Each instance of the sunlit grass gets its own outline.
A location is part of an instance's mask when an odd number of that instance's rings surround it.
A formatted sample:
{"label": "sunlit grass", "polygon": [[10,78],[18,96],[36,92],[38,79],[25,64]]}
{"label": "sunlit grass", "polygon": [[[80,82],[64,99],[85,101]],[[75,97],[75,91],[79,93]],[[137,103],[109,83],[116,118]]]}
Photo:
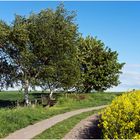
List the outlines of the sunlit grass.
{"label": "sunlit grass", "polygon": [[[62,94],[57,95],[57,103],[54,107],[48,108],[43,108],[42,106],[28,107],[19,107],[11,109],[0,109],[0,138],[2,138],[6,136],[10,133],[34,123],[39,121],[45,119],[52,117],[52,116],[66,112],[77,109],[91,107],[107,104],[108,104],[118,95],[114,93],[94,93],[92,94],[64,94],[66,95]],[[0,97],[1,101],[4,97],[5,100],[6,96],[8,101],[10,98],[15,99],[17,98],[19,94],[17,93],[0,93]],[[1,95],[4,94],[6,95]]]}

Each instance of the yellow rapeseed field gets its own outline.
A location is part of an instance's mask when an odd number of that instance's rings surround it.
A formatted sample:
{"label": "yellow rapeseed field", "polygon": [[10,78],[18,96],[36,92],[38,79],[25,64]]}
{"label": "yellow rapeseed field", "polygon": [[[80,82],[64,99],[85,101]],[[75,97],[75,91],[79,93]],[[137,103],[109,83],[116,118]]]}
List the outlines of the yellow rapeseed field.
{"label": "yellow rapeseed field", "polygon": [[140,91],[131,91],[133,92],[125,93],[121,96],[118,97],[114,99],[110,106],[105,109],[101,114],[101,121],[99,126],[102,127],[103,133],[103,138],[108,139],[140,139]]}

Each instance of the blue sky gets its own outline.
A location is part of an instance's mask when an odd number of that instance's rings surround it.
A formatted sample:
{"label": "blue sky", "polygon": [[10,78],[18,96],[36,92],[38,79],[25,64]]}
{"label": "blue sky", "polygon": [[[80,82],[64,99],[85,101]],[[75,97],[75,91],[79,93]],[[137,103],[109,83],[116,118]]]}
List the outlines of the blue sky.
{"label": "blue sky", "polygon": [[[140,50],[140,2],[96,2],[92,1],[88,2],[79,1],[75,2],[75,1],[70,2],[66,1],[68,2],[64,2],[65,6],[68,10],[76,10],[77,12],[76,22],[79,26],[79,31],[85,36],[89,35],[96,36],[100,39],[109,47],[113,50],[116,50],[119,54],[119,62],[127,62],[123,70],[123,74],[121,75],[120,79],[122,83],[117,87],[110,90],[126,90],[135,88],[138,89],[140,88],[140,54],[139,56]],[[0,1],[0,19],[1,19],[9,23],[11,23],[14,18],[14,14],[27,15],[31,12],[38,12],[42,9],[49,8],[55,8],[60,2],[44,2],[46,1],[38,2],[40,1],[32,2],[34,1],[26,2],[27,1],[19,2],[18,1],[12,2],[4,2]]]}

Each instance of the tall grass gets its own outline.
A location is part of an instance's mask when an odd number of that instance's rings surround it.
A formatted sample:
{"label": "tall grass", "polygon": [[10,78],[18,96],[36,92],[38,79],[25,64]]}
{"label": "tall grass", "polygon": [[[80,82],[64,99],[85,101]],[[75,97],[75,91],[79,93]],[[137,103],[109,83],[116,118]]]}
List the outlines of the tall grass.
{"label": "tall grass", "polygon": [[63,106],[75,109],[89,107],[102,105],[111,103],[112,99],[113,99],[118,95],[114,93],[92,93],[90,94],[72,94],[64,95],[58,98],[57,106],[59,107]]}
{"label": "tall grass", "polygon": [[1,138],[16,130],[17,130],[31,124],[33,124],[38,121],[44,119],[45,119],[58,114],[61,113],[63,113],[69,110],[65,109],[66,108],[56,108],[56,107],[48,109],[39,106],[34,108],[30,107],[20,107],[13,109],[0,109],[0,138]]}

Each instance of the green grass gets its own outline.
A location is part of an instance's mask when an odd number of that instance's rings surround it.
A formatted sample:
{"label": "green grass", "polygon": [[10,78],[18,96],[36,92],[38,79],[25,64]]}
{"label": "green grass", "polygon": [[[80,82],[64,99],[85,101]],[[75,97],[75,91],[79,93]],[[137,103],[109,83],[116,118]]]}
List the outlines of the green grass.
{"label": "green grass", "polygon": [[[23,92],[15,91],[1,91],[0,94],[0,100],[5,100],[14,101],[19,100],[20,101],[24,99],[24,95]],[[38,92],[33,91],[31,92],[29,92],[29,97],[30,99],[34,99],[36,97],[32,96],[39,93],[41,94],[41,92],[37,91]]]}
{"label": "green grass", "polygon": [[[56,98],[57,102],[57,106],[60,107],[66,107],[75,109],[87,107],[99,105],[105,104],[109,104],[112,100],[112,99],[120,94],[121,93],[99,93],[81,94],[74,94],[76,93],[70,94],[58,93],[54,93],[54,97]],[[0,108],[5,107],[11,107],[11,108],[15,106],[16,105],[16,101],[19,101],[19,104],[22,105],[22,101],[24,100],[24,96],[22,92],[14,91],[6,91],[4,92],[0,92]],[[44,94],[48,96],[48,93],[42,93],[37,91],[35,92],[30,92],[29,95],[29,99],[33,101],[34,103],[34,99],[37,99],[41,104],[41,95]],[[85,98],[83,99],[81,98],[80,100],[80,96],[85,96]]]}
{"label": "green grass", "polygon": [[23,94],[16,91],[3,91],[1,92],[0,93],[0,100],[4,100],[13,101],[18,100],[22,100],[24,96],[23,95]]}
{"label": "green grass", "polygon": [[[0,100],[7,100],[11,101],[22,100],[24,99],[24,96],[23,92],[15,91],[1,91],[0,94]],[[40,94],[41,95],[42,94],[41,91],[32,91],[30,92],[29,93],[29,98],[32,99],[36,98],[36,96],[34,95]],[[113,93],[110,92],[108,93],[100,93],[98,94],[103,94],[107,95],[107,94],[111,95],[115,95],[115,96],[120,94],[122,93],[112,92]],[[63,93],[59,93],[55,94],[54,92],[54,96],[56,96],[61,97],[65,95]],[[95,93],[90,93],[91,95],[94,94],[96,97],[97,93]],[[43,94],[47,94],[49,93],[45,93]]]}
{"label": "green grass", "polygon": [[120,94],[112,93],[92,93],[94,94],[90,93],[92,94],[71,94],[60,96],[58,99],[57,107],[62,107],[60,106],[76,109],[88,107],[98,106],[101,105],[110,104],[113,99]]}
{"label": "green grass", "polygon": [[14,131],[27,126],[31,124],[33,124],[38,121],[43,119],[50,118],[52,116],[68,111],[67,109],[63,108],[59,108],[55,107],[47,109],[39,106],[34,108],[30,107],[21,107],[14,109],[0,109],[0,138],[2,138],[8,135],[9,133],[14,132]]}
{"label": "green grass", "polygon": [[[69,95],[59,94],[57,96],[57,103],[55,106],[48,109],[44,108],[40,106],[34,107],[20,107],[12,109],[0,109],[0,138],[2,138],[6,136],[10,133],[15,131],[21,128],[28,126],[29,124],[33,124],[38,121],[49,118],[55,115],[73,110],[83,108],[92,107],[101,105],[105,104],[109,104],[112,100],[113,99],[118,95],[114,93],[96,93],[92,94],[67,94]],[[16,98],[18,94],[19,93],[0,93],[0,99],[1,99],[5,98],[3,94],[5,94],[9,100],[12,95],[12,99],[16,99]]]}
{"label": "green grass", "polygon": [[58,123],[50,128],[46,130],[42,133],[32,139],[62,139],[71,129],[83,119],[84,119],[89,116],[94,114],[98,112],[96,111],[91,111],[89,112],[85,112],[78,115],[76,115],[67,119],[63,121]]}

